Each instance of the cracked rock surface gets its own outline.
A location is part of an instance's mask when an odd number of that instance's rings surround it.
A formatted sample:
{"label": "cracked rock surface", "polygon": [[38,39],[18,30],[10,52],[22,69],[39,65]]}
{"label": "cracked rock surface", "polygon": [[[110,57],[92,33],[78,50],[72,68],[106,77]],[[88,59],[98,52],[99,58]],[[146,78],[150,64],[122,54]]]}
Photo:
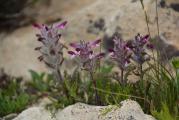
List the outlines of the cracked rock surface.
{"label": "cracked rock surface", "polygon": [[67,107],[62,110],[60,110],[54,115],[56,116],[52,116],[49,111],[46,110],[42,107],[33,107],[26,110],[21,113],[14,119],[12,120],[155,120],[155,118],[151,116],[144,113],[138,103],[132,100],[124,100],[126,101],[122,101],[119,106],[110,106],[112,105],[106,106],[94,106],[81,103],[77,103],[73,105],[71,105]]}

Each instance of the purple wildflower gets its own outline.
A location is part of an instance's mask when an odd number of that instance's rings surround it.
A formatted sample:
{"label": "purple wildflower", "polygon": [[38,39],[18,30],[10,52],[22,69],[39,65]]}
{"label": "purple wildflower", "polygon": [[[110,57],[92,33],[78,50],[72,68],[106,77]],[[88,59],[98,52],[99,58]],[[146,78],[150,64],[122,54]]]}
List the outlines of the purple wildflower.
{"label": "purple wildflower", "polygon": [[[75,49],[74,51],[68,51],[68,52],[72,57],[73,59],[74,57],[78,59],[77,61],[79,62],[81,69],[88,71],[90,74],[91,79],[93,82],[94,87],[97,88],[96,80],[94,79],[93,74],[96,66],[97,60],[100,60],[104,55],[104,53],[99,53],[95,54],[95,51],[94,53],[93,48],[97,47],[97,45],[98,47],[101,41],[102,40],[98,39],[97,40],[90,42],[80,41],[80,43],[72,43],[69,45]],[[96,103],[100,103],[100,102],[97,90],[95,88]]]}
{"label": "purple wildflower", "polygon": [[80,41],[80,43],[72,43],[69,45],[75,49],[74,51],[68,51],[68,55],[69,53],[73,59],[74,57],[78,59],[78,63],[79,62],[81,67],[86,70],[89,71],[93,71],[93,70],[95,66],[96,61],[100,59],[104,56],[104,53],[100,53],[96,54],[95,53],[93,50],[93,48],[97,47],[97,45],[98,47],[101,41],[102,40],[98,39],[97,40],[90,42]]}
{"label": "purple wildflower", "polygon": [[[44,24],[34,24],[34,27],[40,30],[40,34],[38,34],[36,35],[39,42],[40,41],[42,44],[43,45],[34,49],[40,51],[41,55],[42,56],[38,57],[39,60],[44,62],[49,68],[51,68],[56,75],[57,79],[61,79],[62,81],[61,74],[60,76],[56,74],[60,74],[59,72],[59,68],[61,65],[63,61],[63,53],[62,51],[65,46],[58,40],[61,38],[61,34],[59,32],[60,29],[64,29],[64,28],[67,23],[66,21],[60,24],[59,24],[48,26]],[[57,77],[58,76],[60,77]]]}
{"label": "purple wildflower", "polygon": [[129,47],[128,48],[127,43],[120,39],[116,37],[115,38],[113,41],[114,41],[114,48],[109,50],[111,57],[118,65],[118,67],[119,67],[121,71],[121,75],[120,78],[117,78],[118,82],[122,85],[125,85],[127,81],[128,80],[124,79],[124,72],[128,66],[130,62],[131,55],[131,51]]}
{"label": "purple wildflower", "polygon": [[127,46],[126,42],[122,41],[123,40],[116,38],[118,37],[115,37],[114,42],[114,47],[113,49],[109,49],[110,55],[113,60],[116,61],[120,69],[125,70],[128,66],[130,62],[131,52],[130,48]]}
{"label": "purple wildflower", "polygon": [[128,45],[131,49],[133,52],[133,57],[132,55],[133,60],[140,64],[142,64],[146,61],[149,60],[149,56],[146,51],[148,50],[146,49],[153,49],[153,45],[150,43],[149,38],[150,40],[149,35],[141,36],[139,33],[135,38],[130,45],[128,43]]}

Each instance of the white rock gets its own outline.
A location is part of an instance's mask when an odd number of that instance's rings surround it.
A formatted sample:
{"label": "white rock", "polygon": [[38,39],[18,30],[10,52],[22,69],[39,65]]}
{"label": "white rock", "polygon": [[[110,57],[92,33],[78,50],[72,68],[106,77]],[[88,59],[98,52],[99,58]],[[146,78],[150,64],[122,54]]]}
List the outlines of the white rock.
{"label": "white rock", "polygon": [[23,111],[20,115],[17,115],[19,116],[13,119],[14,120],[54,120],[56,119],[52,117],[50,112],[41,107],[32,107],[28,109]]}
{"label": "white rock", "polygon": [[0,45],[0,68],[4,68],[7,73],[14,76],[22,76],[28,79],[30,79],[30,73],[27,71],[31,69],[40,72],[44,71],[48,72],[47,71],[43,63],[39,62],[37,58],[40,54],[36,51],[35,52],[34,48],[39,46],[39,44],[36,39],[35,34],[38,32],[31,26],[23,28],[15,31],[2,39],[1,38]]}
{"label": "white rock", "polygon": [[13,120],[156,120],[152,116],[144,114],[141,108],[137,102],[130,100],[126,100],[122,102],[120,107],[114,106],[96,106],[88,105],[81,103],[77,103],[73,105],[71,105],[62,110],[63,111],[60,110],[57,112],[54,118],[51,118],[51,116],[49,112],[40,107],[36,107],[30,108],[24,111],[17,117]]}

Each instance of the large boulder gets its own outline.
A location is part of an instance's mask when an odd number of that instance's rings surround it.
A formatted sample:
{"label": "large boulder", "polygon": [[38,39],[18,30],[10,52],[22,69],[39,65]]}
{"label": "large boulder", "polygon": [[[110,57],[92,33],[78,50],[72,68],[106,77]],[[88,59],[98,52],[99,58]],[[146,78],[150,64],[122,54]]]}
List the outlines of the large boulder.
{"label": "large boulder", "polygon": [[[63,32],[63,37],[66,43],[73,41],[82,40],[89,40],[99,38],[104,38],[105,42],[107,41],[107,46],[110,39],[115,32],[120,33],[121,37],[126,40],[131,39],[138,33],[147,34],[147,28],[144,13],[140,4],[140,0],[80,0],[79,2],[75,2],[72,0],[53,0],[48,8],[37,11],[39,15],[39,21],[44,22],[46,21],[49,22],[48,18],[53,20],[52,21],[62,18],[69,22],[66,29]],[[36,31],[30,26],[19,28],[19,29],[11,33],[4,36],[0,35],[0,68],[4,68],[6,72],[15,76],[22,76],[29,79],[29,75],[28,70],[31,69],[41,72],[48,71],[45,67],[45,65],[37,61],[38,54],[34,50],[38,43],[36,41],[35,35]],[[178,55],[179,51],[178,50],[179,46],[178,42],[179,38],[178,30],[179,32],[179,12],[170,6],[173,4],[178,5],[178,3],[170,3],[176,0],[173,0],[165,5],[159,0],[158,6],[160,34],[165,38],[167,43],[171,44],[172,46],[176,48],[175,53],[171,53],[171,55]],[[153,38],[157,35],[155,4],[155,0],[144,0],[145,10],[147,11],[149,18],[149,23],[150,31]]]}
{"label": "large boulder", "polygon": [[15,31],[7,36],[2,37],[0,41],[0,68],[4,68],[5,72],[16,77],[21,76],[25,77],[26,79],[30,79],[29,72],[27,71],[31,69],[33,70],[41,72],[44,71],[48,72],[47,71],[44,65],[37,60],[37,57],[40,55],[34,49],[35,46],[38,46],[39,43],[37,41],[35,37],[35,33],[38,32],[34,30],[32,26],[28,27],[27,27],[19,29]]}
{"label": "large boulder", "polygon": [[73,105],[71,105],[62,110],[59,110],[53,117],[50,113],[50,112],[41,107],[33,107],[26,110],[21,113],[15,118],[12,120],[155,120],[155,118],[149,115],[145,114],[144,113],[141,108],[139,104],[137,102],[130,100],[125,100],[120,103],[120,106],[110,106],[112,105],[106,106],[94,106],[81,103],[77,103]]}

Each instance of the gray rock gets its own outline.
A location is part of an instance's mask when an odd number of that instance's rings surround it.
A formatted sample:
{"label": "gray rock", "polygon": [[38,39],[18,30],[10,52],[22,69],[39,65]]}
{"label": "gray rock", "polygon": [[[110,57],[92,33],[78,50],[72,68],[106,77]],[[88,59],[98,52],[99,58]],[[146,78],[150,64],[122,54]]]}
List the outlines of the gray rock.
{"label": "gray rock", "polygon": [[54,120],[56,119],[52,117],[50,112],[49,112],[43,108],[41,107],[32,107],[28,109],[23,111],[20,115],[17,115],[19,116],[13,119],[14,120]]}
{"label": "gray rock", "polygon": [[12,120],[156,120],[152,116],[144,114],[141,108],[137,102],[130,100],[126,100],[122,102],[121,103],[120,107],[116,106],[110,106],[112,105],[106,106],[96,106],[88,105],[81,103],[77,103],[73,105],[71,105],[62,110],[60,110],[56,113],[54,117],[51,116],[50,113],[43,108],[41,107],[33,107],[26,110],[22,112],[19,116]]}
{"label": "gray rock", "polygon": [[[59,16],[68,21],[67,29],[63,30],[63,37],[67,45],[69,42],[81,40],[89,40],[99,38],[103,38],[104,36],[108,36],[108,38],[117,32],[126,40],[133,38],[138,33],[147,34],[147,30],[144,13],[139,0],[82,0],[79,2],[75,2],[72,0],[67,1],[67,0],[60,1],[58,0],[53,0],[49,8],[38,10],[42,13],[41,15],[43,19],[38,21],[44,21],[49,18],[59,19]],[[36,31],[31,27],[27,26],[28,27],[21,28],[5,36],[0,34],[0,68],[3,67],[5,71],[15,76],[22,76],[29,79],[30,75],[27,70],[32,69],[39,72],[49,71],[46,69],[44,64],[39,62],[36,58],[38,57],[38,53],[33,50],[38,44],[35,39],[35,35]],[[165,33],[168,35],[164,37],[176,48],[179,49],[179,45],[178,43],[179,39],[179,35],[178,33],[179,29],[178,25],[179,17],[179,12],[174,11],[172,8],[168,7],[161,8],[159,5],[159,21],[160,33]],[[149,18],[149,23],[150,31],[153,38],[157,35],[156,21],[155,4],[155,0],[144,0],[145,8],[148,14]],[[96,21],[92,23],[88,21]],[[65,68],[70,68],[69,66]],[[171,1],[177,1],[173,0]]]}
{"label": "gray rock", "polygon": [[32,69],[33,70],[42,72],[43,71],[47,71],[44,65],[37,60],[38,55],[39,56],[38,52],[34,50],[35,46],[38,46],[39,43],[37,41],[35,37],[35,33],[38,32],[31,26],[23,28],[15,31],[2,39],[0,46],[0,68],[4,68],[5,72],[11,75],[16,76],[22,76],[28,79],[30,78],[28,70]]}

